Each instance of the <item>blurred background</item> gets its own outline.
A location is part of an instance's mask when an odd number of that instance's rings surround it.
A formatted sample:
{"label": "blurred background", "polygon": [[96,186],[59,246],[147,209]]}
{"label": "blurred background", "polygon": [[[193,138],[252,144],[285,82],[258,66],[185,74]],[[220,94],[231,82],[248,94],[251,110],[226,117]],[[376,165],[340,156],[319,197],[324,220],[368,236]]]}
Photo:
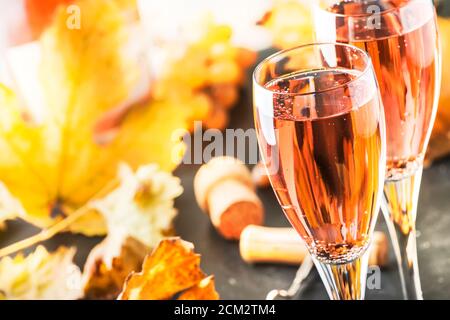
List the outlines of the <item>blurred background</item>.
{"label": "blurred background", "polygon": [[[152,93],[156,98],[180,100],[189,105],[186,116],[195,120],[205,120],[207,126],[224,129],[229,116],[215,107],[224,104],[226,109],[235,106],[239,96],[238,89],[246,84],[242,79],[255,62],[254,53],[272,49],[284,49],[314,41],[310,8],[313,2],[298,0],[229,1],[217,0],[213,1],[197,0],[189,3],[181,0],[171,0],[163,3],[150,0],[145,1],[117,0],[117,4],[126,18],[128,38],[121,46],[131,57],[139,59],[140,80],[132,95],[123,104],[130,104],[147,94],[152,84]],[[54,11],[62,4],[68,9],[66,16],[68,23],[73,23],[69,6],[76,2],[71,0],[17,1],[0,0],[2,28],[0,39],[3,55],[0,75],[3,82],[19,88],[27,108],[37,119],[43,108],[43,97],[35,83],[41,52],[35,47],[45,29],[51,26]],[[444,86],[442,90],[441,105],[429,156],[430,161],[443,156],[450,151],[448,140],[449,115],[444,106],[450,95]],[[444,17],[450,14],[450,6],[446,0],[437,0],[436,5],[439,13],[444,59],[447,52],[448,24]],[[193,94],[197,91],[203,93],[216,84],[228,86],[222,101],[209,92],[204,95]],[[207,69],[207,59],[217,59],[217,63]],[[444,85],[448,73],[444,65]],[[235,53],[239,49],[246,49],[243,53]],[[213,114],[219,118],[212,123]],[[171,95],[187,95],[181,98]],[[186,69],[177,69],[181,64]],[[97,8],[89,8],[92,13]]]}

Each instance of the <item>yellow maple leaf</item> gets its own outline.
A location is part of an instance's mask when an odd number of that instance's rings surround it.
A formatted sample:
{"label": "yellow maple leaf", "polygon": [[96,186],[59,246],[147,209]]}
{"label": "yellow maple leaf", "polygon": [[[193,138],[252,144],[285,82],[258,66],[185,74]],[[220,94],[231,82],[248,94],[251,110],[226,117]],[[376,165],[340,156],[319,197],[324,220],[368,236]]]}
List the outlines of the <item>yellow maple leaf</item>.
{"label": "yellow maple leaf", "polygon": [[81,271],[72,261],[75,254],[75,248],[60,247],[57,251],[50,253],[42,246],[38,246],[34,252],[25,257],[21,253],[14,258],[6,257],[0,260],[0,299],[29,300],[52,299],[62,299],[67,300],[80,298],[82,293],[81,286]]}
{"label": "yellow maple leaf", "polygon": [[[0,178],[14,197],[20,200],[26,212],[25,219],[41,227],[46,227],[84,205],[114,178],[119,162],[127,162],[133,169],[143,163],[155,163],[165,170],[170,171],[177,165],[172,158],[172,148],[181,142],[173,140],[174,130],[186,128],[186,116],[180,108],[163,101],[140,103],[122,113],[114,134],[106,143],[95,138],[95,129],[108,113],[118,109],[123,110],[123,106],[138,83],[140,64],[124,49],[132,34],[127,22],[116,2],[104,0],[78,0],[81,14],[81,29],[71,29],[66,26],[67,14],[64,8],[57,9],[52,24],[43,34],[40,43],[42,58],[40,69],[41,80],[46,106],[41,123],[31,123],[25,120],[18,100],[11,91],[4,87],[0,87]],[[104,223],[86,216],[73,226],[71,230],[89,235],[101,234],[106,231]]]}

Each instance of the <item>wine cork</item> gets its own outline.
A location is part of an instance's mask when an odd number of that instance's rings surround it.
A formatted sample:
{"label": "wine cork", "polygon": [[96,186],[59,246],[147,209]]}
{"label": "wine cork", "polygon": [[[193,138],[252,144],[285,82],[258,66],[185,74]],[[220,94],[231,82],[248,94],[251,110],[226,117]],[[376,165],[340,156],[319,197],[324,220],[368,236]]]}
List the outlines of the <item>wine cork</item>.
{"label": "wine cork", "polygon": [[212,223],[222,236],[228,239],[239,239],[243,229],[249,225],[259,225],[263,224],[264,214],[262,203],[256,194],[252,181],[250,172],[244,164],[235,158],[227,157],[219,157],[212,160],[200,168],[195,177],[194,182],[194,188],[196,199],[202,210],[209,214]]}
{"label": "wine cork", "polygon": [[241,234],[240,245],[240,253],[244,261],[251,263],[277,263],[299,265],[301,264],[308,252],[297,232],[292,228],[274,228],[252,226],[247,227]]}
{"label": "wine cork", "polygon": [[[247,226],[241,235],[240,244],[240,252],[242,259],[248,263],[273,263],[295,265],[300,265],[303,261],[305,257],[309,252],[296,231],[292,228],[274,228],[255,226]],[[388,262],[388,240],[384,233],[375,231],[372,245],[370,248],[369,264],[384,267]]]}

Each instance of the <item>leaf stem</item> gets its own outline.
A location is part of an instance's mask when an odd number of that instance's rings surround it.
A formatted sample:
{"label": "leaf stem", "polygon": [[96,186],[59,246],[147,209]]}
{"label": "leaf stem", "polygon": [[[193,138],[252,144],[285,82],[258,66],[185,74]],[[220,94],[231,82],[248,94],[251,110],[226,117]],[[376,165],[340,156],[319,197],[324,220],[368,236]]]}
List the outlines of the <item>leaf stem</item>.
{"label": "leaf stem", "polygon": [[76,210],[65,218],[56,223],[52,226],[48,228],[42,230],[38,233],[30,237],[26,238],[22,240],[0,249],[0,258],[7,256],[30,247],[41,242],[45,241],[50,239],[57,234],[64,231],[75,222],[82,217],[91,211],[92,207],[88,205],[93,199],[98,198],[110,191],[113,187],[117,185],[118,181],[117,180],[113,180],[106,186],[99,191],[96,195],[92,197],[88,204]]}
{"label": "leaf stem", "polygon": [[0,258],[10,255],[14,253],[25,249],[36,244],[47,240],[51,238],[57,234],[65,230],[73,223],[87,213],[90,212],[91,208],[87,206],[84,206],[71,214],[64,219],[58,222],[52,226],[46,229],[44,229],[35,235],[14,243],[1,249],[0,250]]}

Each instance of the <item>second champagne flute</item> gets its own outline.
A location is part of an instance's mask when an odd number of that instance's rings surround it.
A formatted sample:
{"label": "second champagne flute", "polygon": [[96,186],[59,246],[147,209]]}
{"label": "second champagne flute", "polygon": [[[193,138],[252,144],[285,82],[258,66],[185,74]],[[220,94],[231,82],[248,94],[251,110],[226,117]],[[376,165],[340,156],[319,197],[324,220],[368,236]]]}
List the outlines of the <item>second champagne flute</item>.
{"label": "second champagne flute", "polygon": [[283,51],[268,58],[258,65],[254,73],[254,116],[261,153],[269,175],[270,181],[280,204],[289,221],[306,243],[331,299],[364,299],[368,263],[367,253],[377,216],[383,187],[385,167],[385,137],[384,116],[376,80],[370,59],[365,52],[353,46],[340,44],[314,44]]}
{"label": "second champagne flute", "polygon": [[399,267],[403,293],[406,299],[423,299],[419,275],[416,245],[416,212],[422,174],[423,160],[433,126],[436,113],[440,86],[441,66],[435,9],[431,0],[320,0],[319,4],[315,6],[316,36],[319,41],[335,41],[352,44],[366,51],[372,59],[383,101],[387,130],[387,167],[383,209]]}

